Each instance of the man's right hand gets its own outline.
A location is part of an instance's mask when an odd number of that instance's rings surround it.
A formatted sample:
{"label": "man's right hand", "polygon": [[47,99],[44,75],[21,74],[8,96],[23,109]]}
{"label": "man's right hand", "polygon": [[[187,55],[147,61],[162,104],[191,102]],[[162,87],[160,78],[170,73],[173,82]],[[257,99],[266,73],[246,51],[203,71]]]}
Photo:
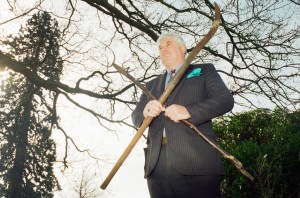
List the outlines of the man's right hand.
{"label": "man's right hand", "polygon": [[162,105],[162,104],[158,103],[160,102],[156,100],[152,100],[148,102],[143,111],[144,118],[145,117],[155,117],[159,115],[162,111],[165,111],[165,109]]}

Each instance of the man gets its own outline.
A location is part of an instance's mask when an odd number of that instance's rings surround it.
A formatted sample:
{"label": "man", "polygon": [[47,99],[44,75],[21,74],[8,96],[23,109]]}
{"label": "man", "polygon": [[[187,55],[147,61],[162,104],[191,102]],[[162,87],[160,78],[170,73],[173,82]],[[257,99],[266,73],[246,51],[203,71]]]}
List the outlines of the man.
{"label": "man", "polygon": [[[212,119],[229,111],[233,108],[234,100],[230,92],[225,85],[212,64],[198,64],[196,65],[190,65],[181,80],[173,91],[164,105],[155,100],[149,100],[145,94],[142,94],[141,98],[132,114],[133,122],[136,127],[140,126],[144,118],[148,116],[155,117],[149,126],[147,141],[147,148],[145,148],[145,176],[146,177],[151,198],[197,198],[203,197],[208,198],[221,197],[220,188],[220,175],[224,174],[224,168],[221,162],[221,155],[205,142],[191,129],[179,121],[184,119],[188,119],[192,123],[209,138],[215,142],[215,136],[212,129]],[[169,73],[179,69],[183,63],[186,52],[186,47],[184,41],[179,35],[173,33],[169,33],[160,36],[157,42],[159,48],[161,61],[168,71],[146,84],[155,97],[159,98],[166,87],[171,77]]]}

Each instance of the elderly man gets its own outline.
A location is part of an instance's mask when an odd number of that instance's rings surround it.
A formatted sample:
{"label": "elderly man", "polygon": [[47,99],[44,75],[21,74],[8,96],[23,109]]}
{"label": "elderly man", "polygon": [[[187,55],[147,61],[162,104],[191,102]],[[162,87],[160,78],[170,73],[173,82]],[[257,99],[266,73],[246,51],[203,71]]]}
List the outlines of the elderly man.
{"label": "elderly man", "polygon": [[[150,116],[155,118],[149,126],[147,141],[147,146],[145,149],[145,177],[147,180],[149,192],[152,198],[173,198],[177,197],[182,198],[197,198],[201,197],[208,198],[221,197],[220,188],[220,175],[224,174],[224,169],[221,160],[221,156],[209,145],[205,142],[191,129],[178,121],[187,119],[191,122],[211,140],[215,142],[215,135],[212,128],[212,119],[226,113],[232,109],[234,104],[234,100],[231,94],[212,64],[197,64],[190,65],[181,80],[173,91],[164,105],[155,100],[149,100],[143,93],[132,115],[133,122],[135,126],[139,127],[145,117]],[[147,83],[148,89],[158,98],[162,94],[168,83],[183,64],[186,52],[186,47],[184,41],[179,35],[172,33],[168,33],[160,36],[157,42],[159,48],[161,61],[166,68],[167,72],[165,72],[156,78]]]}

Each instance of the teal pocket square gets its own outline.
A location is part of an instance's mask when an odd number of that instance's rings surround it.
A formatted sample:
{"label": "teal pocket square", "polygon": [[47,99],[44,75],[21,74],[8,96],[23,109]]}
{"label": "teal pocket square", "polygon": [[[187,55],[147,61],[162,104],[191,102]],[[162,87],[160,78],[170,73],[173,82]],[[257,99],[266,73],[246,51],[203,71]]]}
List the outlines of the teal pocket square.
{"label": "teal pocket square", "polygon": [[190,78],[196,76],[200,76],[202,69],[201,68],[197,68],[195,69],[190,73],[188,74],[187,78]]}

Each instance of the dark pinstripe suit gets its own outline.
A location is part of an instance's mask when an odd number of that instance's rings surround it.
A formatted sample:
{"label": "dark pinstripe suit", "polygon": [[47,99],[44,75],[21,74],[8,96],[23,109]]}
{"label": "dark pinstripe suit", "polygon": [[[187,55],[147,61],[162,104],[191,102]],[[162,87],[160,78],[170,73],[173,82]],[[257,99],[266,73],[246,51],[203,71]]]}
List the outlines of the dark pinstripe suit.
{"label": "dark pinstripe suit", "polygon": [[[149,127],[147,146],[145,150],[145,176],[147,179],[155,167],[158,159],[161,148],[161,142],[163,130],[166,129],[167,138],[168,142],[166,148],[166,152],[168,156],[168,162],[178,174],[187,175],[219,175],[224,173],[224,169],[222,164],[220,155],[210,146],[206,143],[191,129],[181,123],[176,123],[167,118],[162,113],[152,121]],[[169,97],[166,105],[179,104],[186,107],[191,116],[189,121],[195,124],[199,130],[206,134],[210,139],[215,140],[215,136],[212,129],[212,119],[229,111],[233,108],[234,99],[212,64],[199,64],[195,65],[190,65],[182,79]],[[166,72],[147,84],[148,89],[159,99],[165,88]],[[132,117],[134,125],[138,127],[143,122],[143,110],[148,101],[147,95],[142,94],[140,101],[133,112]],[[196,68],[201,68],[201,75],[187,78],[188,74]]]}

